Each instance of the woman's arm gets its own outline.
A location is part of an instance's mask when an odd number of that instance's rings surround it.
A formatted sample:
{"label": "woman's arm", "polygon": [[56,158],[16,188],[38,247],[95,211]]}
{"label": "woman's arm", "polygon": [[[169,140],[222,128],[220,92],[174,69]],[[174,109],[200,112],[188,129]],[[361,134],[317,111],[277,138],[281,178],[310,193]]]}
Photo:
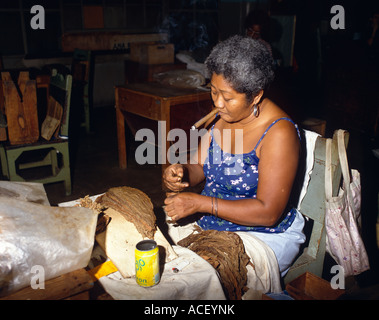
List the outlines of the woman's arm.
{"label": "woman's arm", "polygon": [[163,181],[166,187],[175,192],[180,191],[189,186],[195,186],[203,181],[205,178],[203,171],[203,165],[206,158],[210,142],[210,135],[209,131],[201,137],[197,150],[188,158],[188,163],[184,164],[174,164],[168,167],[165,171],[163,175]]}

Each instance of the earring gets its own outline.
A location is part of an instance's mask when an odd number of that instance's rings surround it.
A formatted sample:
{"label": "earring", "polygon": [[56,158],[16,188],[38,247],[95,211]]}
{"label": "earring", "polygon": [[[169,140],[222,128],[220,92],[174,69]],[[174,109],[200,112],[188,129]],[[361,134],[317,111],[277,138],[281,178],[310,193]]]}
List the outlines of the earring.
{"label": "earring", "polygon": [[254,104],[253,115],[256,117],[258,117],[258,105],[256,104]]}

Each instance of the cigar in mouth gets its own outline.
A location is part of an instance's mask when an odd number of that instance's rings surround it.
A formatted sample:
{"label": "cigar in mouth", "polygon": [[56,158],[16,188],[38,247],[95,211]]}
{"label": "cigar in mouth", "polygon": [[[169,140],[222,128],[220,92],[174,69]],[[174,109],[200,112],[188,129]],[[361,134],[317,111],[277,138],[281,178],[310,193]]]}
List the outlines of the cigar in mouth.
{"label": "cigar in mouth", "polygon": [[202,125],[215,115],[218,112],[217,108],[215,108],[209,113],[194,124],[191,128],[191,130],[195,130],[196,129]]}

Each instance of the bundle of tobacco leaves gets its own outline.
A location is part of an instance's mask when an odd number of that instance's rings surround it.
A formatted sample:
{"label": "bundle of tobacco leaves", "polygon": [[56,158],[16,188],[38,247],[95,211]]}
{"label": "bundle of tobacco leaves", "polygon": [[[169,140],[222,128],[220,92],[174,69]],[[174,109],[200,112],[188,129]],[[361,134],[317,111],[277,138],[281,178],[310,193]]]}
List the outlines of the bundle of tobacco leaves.
{"label": "bundle of tobacco leaves", "polygon": [[139,233],[145,238],[153,239],[156,229],[156,217],[153,209],[153,205],[149,197],[145,193],[138,189],[125,186],[110,188],[105,194],[97,198],[96,202],[105,207],[114,209],[123,215],[125,219],[134,224]]}
{"label": "bundle of tobacco leaves", "polygon": [[210,263],[218,272],[220,276],[220,280],[226,297],[231,300],[238,300],[242,298],[243,293],[247,291],[247,269],[246,267],[250,260],[246,252],[241,238],[234,232],[211,230],[205,230],[198,233],[194,233],[183,239],[178,242],[179,245],[188,248]]}

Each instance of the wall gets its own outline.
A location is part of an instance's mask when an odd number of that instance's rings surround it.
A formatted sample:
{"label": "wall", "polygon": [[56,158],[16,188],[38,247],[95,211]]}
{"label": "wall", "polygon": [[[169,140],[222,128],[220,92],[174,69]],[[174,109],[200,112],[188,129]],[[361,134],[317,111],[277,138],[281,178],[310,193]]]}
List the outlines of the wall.
{"label": "wall", "polygon": [[114,87],[117,85],[121,85],[125,84],[124,65],[124,60],[127,59],[127,55],[109,55],[99,56],[95,57],[94,87],[93,92],[93,107],[100,107],[109,106],[113,107],[115,105],[114,96]]}

